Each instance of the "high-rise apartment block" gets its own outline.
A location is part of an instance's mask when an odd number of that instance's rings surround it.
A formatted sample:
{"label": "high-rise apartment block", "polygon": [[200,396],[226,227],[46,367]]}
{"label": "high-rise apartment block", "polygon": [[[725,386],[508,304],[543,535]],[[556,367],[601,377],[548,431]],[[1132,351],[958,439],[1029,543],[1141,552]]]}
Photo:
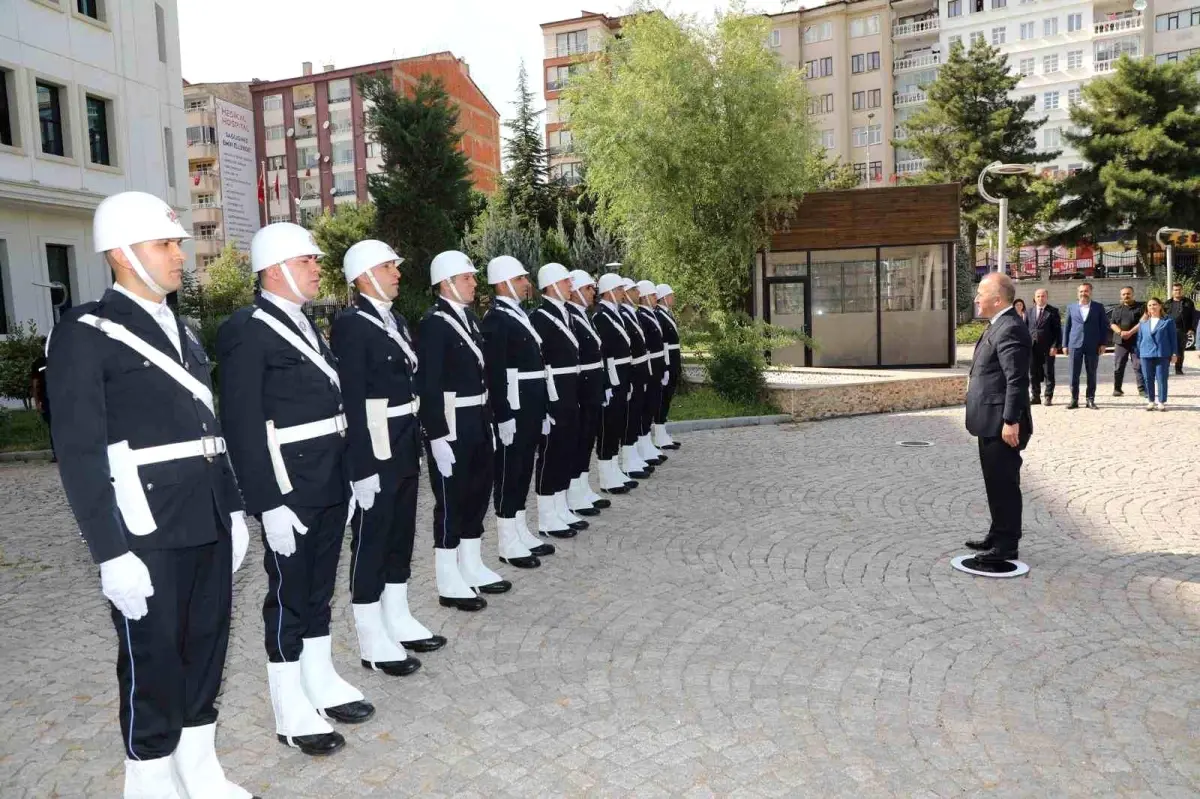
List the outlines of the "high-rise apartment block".
{"label": "high-rise apartment block", "polygon": [[1147,12],[1147,16],[1153,15],[1152,50],[1158,62],[1177,61],[1200,52],[1200,0],[1156,0]]}
{"label": "high-rise apartment block", "polygon": [[203,281],[206,267],[219,256],[226,243],[226,234],[221,177],[220,140],[218,136],[218,103],[229,104],[250,119],[252,102],[247,83],[222,83],[190,84],[185,81],[183,91],[186,120],[186,141],[188,165],[188,181],[197,272]]}
{"label": "high-rise apartment block", "polygon": [[500,173],[499,113],[471,78],[468,64],[447,51],[428,55],[339,69],[327,64],[322,72],[313,74],[311,62],[303,63],[301,76],[284,80],[251,82],[249,87],[254,109],[256,149],[266,168],[266,221],[298,221],[302,225],[341,202],[368,202],[367,175],[382,170],[382,149],[367,130],[365,115],[370,103],[361,94],[357,79],[366,74],[388,74],[397,90],[411,92],[424,73],[439,78],[459,110],[459,129],[464,133],[460,146],[470,162],[475,188],[489,194],[495,190]]}

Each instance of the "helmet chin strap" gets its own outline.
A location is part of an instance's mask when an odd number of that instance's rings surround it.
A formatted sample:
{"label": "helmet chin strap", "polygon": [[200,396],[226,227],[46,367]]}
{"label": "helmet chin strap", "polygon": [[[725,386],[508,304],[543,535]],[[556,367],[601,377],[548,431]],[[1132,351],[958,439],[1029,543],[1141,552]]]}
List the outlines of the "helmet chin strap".
{"label": "helmet chin strap", "polygon": [[521,299],[518,295],[510,279],[505,279],[504,282],[510,292],[510,297],[520,305]]}
{"label": "helmet chin strap", "polygon": [[166,297],[169,292],[158,284],[149,274],[129,245],[122,245],[120,248],[125,255],[134,271],[144,284],[154,293],[162,297]]}
{"label": "helmet chin strap", "polygon": [[286,282],[289,288],[298,299],[302,305],[308,301],[305,295],[301,292],[290,271],[289,265],[285,262],[281,262],[278,264],[283,274]]}
{"label": "helmet chin strap", "polygon": [[560,301],[565,303],[569,300],[563,297],[561,289],[558,283],[556,283],[551,286],[551,289]]}
{"label": "helmet chin strap", "polygon": [[366,274],[372,287],[376,292],[380,300],[385,302],[389,301],[386,295],[374,275],[372,270],[368,270],[365,274]]}
{"label": "helmet chin strap", "polygon": [[466,305],[458,291],[457,288],[453,282],[453,277],[445,281],[446,284],[449,288],[454,298],[459,304]]}

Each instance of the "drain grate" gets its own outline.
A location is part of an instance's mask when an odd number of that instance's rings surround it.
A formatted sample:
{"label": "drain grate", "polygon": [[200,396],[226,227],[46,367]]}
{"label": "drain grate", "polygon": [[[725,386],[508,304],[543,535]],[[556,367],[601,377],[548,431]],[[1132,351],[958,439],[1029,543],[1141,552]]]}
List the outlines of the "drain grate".
{"label": "drain grate", "polygon": [[914,440],[912,441],[901,441],[897,442],[898,445],[903,447],[920,448],[932,447],[934,442],[926,441]]}

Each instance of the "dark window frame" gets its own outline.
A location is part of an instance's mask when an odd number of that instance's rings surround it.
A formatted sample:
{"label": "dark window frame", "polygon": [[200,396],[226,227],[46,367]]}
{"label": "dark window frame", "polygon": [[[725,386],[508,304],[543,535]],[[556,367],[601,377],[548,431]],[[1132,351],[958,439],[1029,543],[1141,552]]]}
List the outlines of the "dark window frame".
{"label": "dark window frame", "polygon": [[[69,157],[66,140],[66,125],[62,111],[62,94],[65,90],[63,86],[43,80],[35,80],[35,90],[38,109],[40,145],[40,151],[44,154],[62,157]],[[42,99],[42,90],[46,90],[48,97],[48,106]]]}
{"label": "dark window frame", "polygon": [[[97,95],[85,94],[85,106],[87,118],[88,148],[88,157],[91,164],[101,165],[110,167],[114,166],[112,155],[113,149],[110,134],[113,129],[111,116],[113,104],[111,100]],[[96,122],[98,122],[101,133],[97,132]]]}

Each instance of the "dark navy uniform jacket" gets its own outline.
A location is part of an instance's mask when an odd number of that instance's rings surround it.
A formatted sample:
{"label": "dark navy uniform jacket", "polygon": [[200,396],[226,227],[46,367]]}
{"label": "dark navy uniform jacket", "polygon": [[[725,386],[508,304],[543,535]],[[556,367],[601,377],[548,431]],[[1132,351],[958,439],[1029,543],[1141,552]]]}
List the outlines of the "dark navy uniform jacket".
{"label": "dark navy uniform jacket", "polygon": [[[623,304],[617,306],[620,310],[620,317],[630,338],[631,356],[636,359],[648,354],[648,348],[644,332],[638,319],[636,312],[627,305]],[[638,381],[645,382],[650,378],[650,359],[646,359],[644,362],[635,367],[633,373]]]}
{"label": "dark navy uniform jacket", "polygon": [[[572,323],[571,328],[579,343],[579,356],[581,368],[601,362],[601,342],[593,325],[585,311],[572,303],[568,303],[566,307]],[[579,380],[579,400],[581,404],[597,406],[603,404],[607,380],[605,379],[604,366],[597,368],[581,369]]]}
{"label": "dark navy uniform jacket", "polygon": [[[661,325],[664,345],[680,345],[680,339],[675,318],[663,305],[657,305],[656,313]],[[681,351],[673,348],[668,354],[670,361],[669,371],[673,376],[677,380],[682,371]]]}
{"label": "dark navy uniform jacket", "polygon": [[[419,459],[421,452],[420,424],[416,414],[388,418],[388,431],[392,457],[384,462],[375,457],[367,425],[366,399],[386,399],[389,407],[408,404],[418,396],[419,363],[413,363],[400,345],[362,314],[368,315],[382,324],[387,324],[369,299],[360,295],[353,306],[340,313],[331,326],[331,343],[336,359],[348,424],[349,456],[351,480],[358,481],[377,473],[385,484],[390,478],[411,477],[419,474]],[[415,346],[403,315],[390,311],[400,335],[415,355]]]}
{"label": "dark navy uniform jacket", "polygon": [[[180,355],[159,324],[130,298],[110,288],[99,301],[77,306],[65,314],[53,331],[50,340],[46,383],[54,410],[52,432],[65,494],[93,558],[98,564],[130,551],[182,548],[209,544],[228,534],[229,515],[244,508],[228,457],[194,457],[138,467],[139,478],[157,529],[147,535],[130,535],[118,510],[110,476],[107,446],[126,440],[134,450],[222,435],[221,426],[205,404],[135,350],[77,319],[87,313],[118,323],[179,363]],[[179,320],[182,363],[188,373],[211,388],[209,359],[191,330]]]}
{"label": "dark navy uniform jacket", "polygon": [[[487,378],[484,365],[451,322],[437,315],[439,311],[448,315],[469,337],[481,357],[484,343],[479,330],[479,322],[469,308],[465,309],[466,325],[449,302],[439,297],[436,303],[424,316],[419,330],[418,355],[421,364],[419,386],[421,400],[420,419],[427,437],[431,441],[445,437],[450,432],[446,421],[444,393],[452,392],[461,398],[484,394],[487,389]],[[491,414],[485,403],[483,414],[468,407],[456,413],[456,438],[465,444],[478,443],[491,438]]]}
{"label": "dark navy uniform jacket", "polygon": [[[279,490],[267,446],[266,421],[272,419],[277,429],[315,422],[346,412],[340,390],[323,371],[265,323],[252,317],[259,308],[285,324],[294,334],[307,341],[307,337],[281,309],[259,295],[254,304],[238,310],[219,327],[217,344],[220,373],[220,414],[248,512],[257,515],[281,505],[324,508],[349,500],[349,477],[346,436],[336,433],[280,446],[293,490],[285,495]],[[327,363],[337,366],[332,353],[318,334],[321,352]]]}
{"label": "dark navy uniform jacket", "polygon": [[[619,360],[631,358],[632,352],[632,339],[628,333],[621,315],[602,302],[597,304],[596,312],[591,319],[601,338],[601,352],[605,362],[604,368],[605,374],[609,375],[609,359]],[[628,386],[631,382],[632,366],[627,362],[616,366],[618,385]],[[610,375],[605,385],[609,388],[615,388]]]}
{"label": "dark navy uniform jacket", "polygon": [[[511,408],[507,397],[508,387],[507,369],[516,369],[520,372],[542,371],[544,367],[540,345],[526,326],[511,315],[520,312],[513,308],[497,297],[480,325],[484,343],[483,351],[487,365],[489,401],[495,422],[499,424],[514,418],[515,414]],[[521,407],[518,414],[543,416],[547,399],[545,379],[519,380],[519,400]]]}
{"label": "dark navy uniform jacket", "polygon": [[651,377],[660,381],[665,371],[665,356],[661,355],[664,348],[662,332],[659,325],[663,324],[658,321],[654,312],[649,307],[639,306],[637,313],[637,318],[644,336],[647,351],[651,356],[647,363]]}
{"label": "dark navy uniform jacket", "polygon": [[555,370],[564,369],[569,371],[554,376],[556,390],[559,402],[575,407],[578,403],[579,375],[577,369],[580,362],[580,354],[577,336],[574,342],[563,332],[563,328],[572,333],[570,318],[565,308],[561,309],[549,300],[544,299],[538,310],[530,315],[531,322],[542,339],[542,350],[543,360]]}

